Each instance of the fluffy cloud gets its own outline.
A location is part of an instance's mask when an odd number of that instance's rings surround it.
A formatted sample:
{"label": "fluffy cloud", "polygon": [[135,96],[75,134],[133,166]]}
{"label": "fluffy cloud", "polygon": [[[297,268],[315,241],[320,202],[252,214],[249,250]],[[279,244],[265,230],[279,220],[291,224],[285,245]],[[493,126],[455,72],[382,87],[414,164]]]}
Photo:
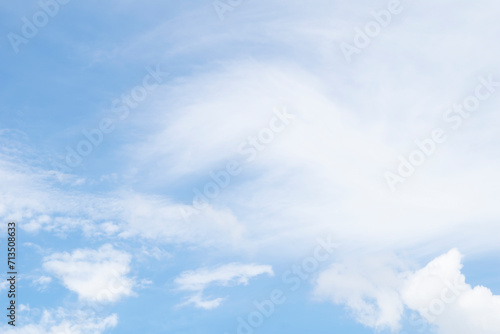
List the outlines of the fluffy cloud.
{"label": "fluffy cloud", "polygon": [[473,333],[492,334],[500,332],[500,296],[495,295],[487,288],[483,286],[472,287],[465,283],[465,278],[461,271],[462,266],[461,261],[462,255],[455,249],[430,262],[427,266],[411,275],[408,279],[405,286],[402,290],[402,299],[409,308],[419,312],[422,317],[430,323],[438,326],[440,334],[468,334]]}
{"label": "fluffy cloud", "polygon": [[204,290],[211,286],[223,286],[248,285],[250,278],[263,274],[274,275],[272,267],[267,265],[247,264],[232,263],[213,268],[201,268],[194,271],[187,271],[182,273],[175,280],[178,290],[195,292],[184,304],[194,304],[197,308],[212,309],[218,307],[224,299],[220,298],[207,299],[203,298],[203,294]]}
{"label": "fluffy cloud", "polygon": [[439,334],[464,334],[477,333],[492,334],[500,332],[500,296],[493,295],[488,288],[481,286],[472,287],[465,283],[465,278],[461,271],[461,263],[462,255],[454,248],[449,252],[433,260],[423,268],[414,272],[397,265],[398,261],[387,261],[377,257],[349,264],[335,264],[320,274],[316,282],[315,294],[318,298],[329,300],[337,304],[344,304],[351,310],[358,321],[368,326],[379,329],[388,328],[395,330],[400,329],[400,322],[405,309],[415,311],[431,325],[437,326]]}
{"label": "fluffy cloud", "polygon": [[85,249],[78,249],[71,253],[66,252],[53,254],[44,258],[43,266],[45,270],[59,278],[65,287],[78,294],[79,299],[94,302],[113,302],[118,300],[124,296],[129,296],[133,294],[134,281],[127,276],[130,271],[130,266],[131,256],[125,252],[116,250],[109,244],[103,246],[97,250]]}

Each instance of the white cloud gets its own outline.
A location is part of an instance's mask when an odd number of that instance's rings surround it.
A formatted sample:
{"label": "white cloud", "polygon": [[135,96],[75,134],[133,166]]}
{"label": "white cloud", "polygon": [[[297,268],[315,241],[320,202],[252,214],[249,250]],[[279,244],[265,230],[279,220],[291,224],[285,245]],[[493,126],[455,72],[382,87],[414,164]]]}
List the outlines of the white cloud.
{"label": "white cloud", "polygon": [[329,300],[337,304],[344,304],[352,311],[356,320],[365,325],[378,329],[388,328],[395,330],[400,328],[400,319],[404,311],[404,305],[401,300],[399,290],[403,286],[404,275],[399,273],[403,266],[395,267],[399,261],[392,256],[383,255],[378,257],[360,258],[341,264],[335,264],[320,274],[315,283],[314,295],[321,300]]}
{"label": "white cloud", "polygon": [[198,246],[210,246],[214,247],[235,246],[245,229],[229,209],[219,209],[209,206],[195,214],[190,214],[194,209],[192,205],[177,204],[162,196],[148,196],[135,193],[123,193],[118,203],[120,210],[119,215],[123,231],[120,236],[126,238],[134,236],[155,240],[161,243],[189,243]]}
{"label": "white cloud", "polygon": [[45,276],[42,275],[42,276],[32,280],[32,283],[41,291],[45,290],[50,283],[51,283],[52,279],[51,277]]}
{"label": "white cloud", "polygon": [[153,284],[153,281],[148,279],[141,279],[141,280],[138,285],[138,287],[143,289],[148,287],[149,285]]}
{"label": "white cloud", "polygon": [[154,239],[160,243],[190,243],[199,246],[219,246],[236,245],[245,229],[228,209],[217,209],[210,206],[196,215],[183,214],[194,210],[193,206],[176,203],[166,196],[141,194],[136,192],[115,190],[105,194],[93,194],[61,188],[53,178],[51,173],[38,168],[31,168],[29,163],[16,156],[7,156],[0,153],[0,186],[7,190],[0,195],[0,217],[4,220],[18,221],[20,228],[30,233],[45,231],[61,236],[76,230],[82,231],[85,236],[114,238],[118,236],[123,238],[138,237],[149,239]]}
{"label": "white cloud", "polygon": [[155,246],[147,246],[143,245],[140,253],[136,254],[136,258],[137,257],[141,259],[146,258],[146,259],[151,257],[159,261],[160,260],[171,259],[174,255],[165,250]]}
{"label": "white cloud", "polygon": [[199,308],[210,309],[218,307],[224,298],[217,298],[209,299],[203,298],[203,293],[207,288],[215,286],[221,286],[225,287],[239,285],[247,285],[250,279],[259,275],[266,274],[273,276],[274,274],[271,266],[267,265],[247,264],[232,263],[213,268],[201,268],[194,271],[187,271],[182,273],[175,280],[178,290],[195,292],[184,304],[193,304]]}
{"label": "white cloud", "polygon": [[[177,21],[169,21],[121,48],[114,43],[112,48],[124,51],[123,55],[166,54],[150,40],[167,39],[176,48],[168,51],[168,57],[194,56],[236,40],[248,42],[248,47],[253,49],[257,38],[262,47],[283,52],[250,59],[232,55],[217,64],[203,64],[203,70],[192,70],[188,76],[171,80],[122,125],[124,134],[131,129],[139,134],[116,151],[127,153],[123,165],[129,178],[119,175],[126,189],[141,183],[144,194],[111,192],[98,197],[81,192],[56,191],[51,183],[41,181],[43,173],[6,172],[20,191],[11,191],[5,202],[5,217],[18,217],[30,231],[48,230],[55,233],[80,228],[88,235],[139,236],[164,242],[189,243],[199,246],[226,244],[257,248],[265,252],[277,242],[282,243],[283,254],[290,254],[299,248],[286,246],[315,239],[319,232],[331,233],[353,244],[384,244],[388,241],[400,248],[419,245],[428,240],[446,235],[452,247],[475,251],[499,246],[490,239],[499,231],[494,221],[500,217],[497,172],[500,163],[494,156],[494,144],[499,139],[494,120],[498,118],[498,99],[491,100],[410,179],[397,194],[390,194],[383,175],[386,170],[397,166],[397,156],[412,151],[414,139],[425,137],[442,119],[443,110],[462,99],[462,94],[474,88],[477,73],[495,69],[499,48],[490,42],[498,33],[495,17],[475,3],[459,4],[450,17],[447,2],[433,3],[432,16],[425,15],[430,2],[404,3],[405,10],[357,59],[354,66],[347,66],[338,47],[341,41],[353,38],[354,27],[365,23],[372,10],[386,8],[386,2],[379,5],[354,3],[338,5],[327,1],[315,1],[304,11],[304,4],[281,1],[265,1],[238,8],[224,24],[209,24],[213,18],[203,9],[189,16],[196,19],[187,26]],[[297,120],[212,202],[212,210],[184,221],[176,212],[193,208],[183,194],[210,180],[207,174],[235,156],[238,144],[266,124],[272,108],[284,106],[297,115]],[[469,51],[487,47],[491,52],[462,53],[465,34]],[[172,194],[173,181],[183,192],[182,202]],[[3,189],[14,189],[2,178]],[[462,238],[470,233],[477,233],[477,238]],[[437,28],[444,24],[450,28],[445,31]],[[479,175],[489,182],[476,182]],[[482,194],[482,200],[475,200],[476,193]],[[480,149],[472,150],[469,143],[473,143]],[[485,225],[477,230],[476,221]],[[474,159],[464,159],[473,152]],[[26,175],[41,175],[33,179]]]}
{"label": "white cloud", "polygon": [[[155,242],[188,243],[196,246],[235,245],[265,253],[272,249],[293,256],[321,232],[333,234],[354,248],[364,246],[422,249],[429,240],[439,240],[428,247],[440,248],[446,243],[479,252],[498,248],[499,191],[498,128],[498,99],[492,99],[421,168],[396,194],[388,194],[382,173],[396,165],[396,157],[414,149],[413,141],[424,136],[437,125],[442,125],[443,110],[462,99],[474,85],[478,73],[497,69],[499,24],[496,15],[497,1],[456,3],[450,12],[450,0],[404,2],[404,12],[348,67],[337,45],[354,37],[354,27],[363,25],[375,7],[372,3],[319,1],[307,3],[269,0],[239,7],[224,24],[206,24],[218,19],[202,10],[187,16],[193,20],[170,20],[148,33],[139,33],[122,47],[110,42],[115,58],[151,57],[155,62],[165,54],[165,63],[178,64],[176,57],[194,60],[197,54],[203,54],[203,72],[189,61],[189,76],[171,82],[173,86],[160,88],[165,93],[130,120],[130,126],[142,141],[127,143],[126,167],[133,180],[124,178],[124,189],[140,184],[145,193],[113,191],[101,196],[59,188],[53,181],[66,185],[83,184],[83,178],[36,169],[28,159],[12,162],[3,156],[20,154],[26,147],[10,146],[0,160],[0,217],[4,220],[17,219],[28,232],[48,231],[59,234],[79,228],[88,236],[142,237]],[[382,261],[380,270],[367,263],[357,269],[354,264],[335,265],[320,278],[319,292],[335,302],[345,303],[358,313],[358,320],[373,326],[395,328],[404,303],[418,309],[441,289],[425,271],[416,273],[404,289],[400,269]],[[232,158],[239,142],[263,127],[272,108],[285,105],[298,116],[291,127],[271,145],[201,214],[183,218],[178,213],[193,207],[165,194],[180,189],[190,191],[192,183],[203,177]],[[82,288],[83,280],[64,270],[62,264],[73,261],[61,257],[47,262],[56,264],[53,272],[83,298],[91,299],[95,291]],[[496,298],[485,288],[477,287],[466,290],[458,300],[469,296],[471,301],[482,299],[494,310]],[[444,277],[461,277],[454,254],[437,263]],[[237,59],[226,47],[235,41],[242,53],[248,50],[263,62]],[[191,302],[206,308],[218,306],[221,298],[206,300],[195,294]],[[463,328],[479,328],[477,323],[461,315],[463,307],[454,313],[466,322]],[[448,325],[445,314],[433,320],[444,330]],[[206,57],[221,60],[216,66],[206,63]],[[483,311],[473,301],[470,313]],[[422,285],[428,294],[411,292]],[[334,286],[344,287],[342,291],[330,293]],[[160,39],[169,49],[157,47]]]}
{"label": "white cloud", "polygon": [[[144,140],[132,142],[124,149],[130,158],[129,171],[141,171],[134,175],[154,183],[154,189],[167,189],[171,183],[184,181],[191,200],[194,196],[193,179],[200,190],[210,180],[209,172],[221,170],[229,160],[242,157],[237,150],[240,143],[266,126],[274,108],[285,106],[296,116],[292,124],[261,152],[255,161],[245,166],[241,175],[233,178],[230,184],[210,203],[239,219],[243,247],[249,246],[264,252],[277,242],[283,245],[283,253],[291,254],[297,250],[296,241],[305,243],[322,233],[333,234],[351,244],[380,246],[390,243],[396,248],[420,246],[431,238],[441,238],[452,247],[458,246],[470,252],[499,247],[491,238],[499,226],[493,223],[500,217],[497,170],[500,166],[491,149],[477,150],[475,157],[464,165],[464,157],[471,152],[463,142],[477,142],[477,135],[486,131],[497,137],[486,115],[498,109],[498,99],[490,99],[460,133],[448,132],[450,139],[393,195],[385,182],[384,172],[397,167],[397,157],[411,152],[415,146],[414,141],[425,137],[437,126],[444,126],[442,116],[447,107],[463,99],[462,95],[477,84],[473,64],[468,64],[469,73],[467,78],[444,85],[450,73],[442,73],[443,78],[432,81],[413,71],[407,74],[406,63],[385,62],[382,54],[377,58],[384,66],[365,63],[333,75],[326,75],[304,65],[288,61],[232,60],[199,72],[159,89],[158,98],[140,112],[142,116],[129,126],[144,134]],[[405,34],[393,29],[389,34],[406,45]],[[393,52],[393,43],[381,38],[387,52]],[[414,60],[423,67],[428,61],[423,56]],[[477,192],[485,196],[480,202],[474,198]],[[490,181],[477,183],[478,174]],[[476,238],[462,238],[469,233],[479,234]],[[367,53],[382,47],[373,46]],[[477,221],[485,225],[478,230]],[[299,44],[296,39],[286,41]]]}
{"label": "white cloud", "polygon": [[116,314],[111,315],[104,318],[95,316],[95,314],[79,311],[68,311],[61,308],[51,310],[44,310],[40,320],[36,322],[31,321],[31,319],[23,318],[23,323],[13,327],[9,325],[0,324],[0,331],[4,334],[100,334],[107,330],[115,327],[118,322],[118,318]]}
{"label": "white cloud", "polygon": [[353,262],[346,264],[335,264],[320,274],[315,284],[315,294],[318,298],[345,305],[351,310],[358,321],[368,326],[378,329],[389,328],[394,331],[400,328],[400,322],[405,308],[417,312],[431,325],[436,325],[440,334],[464,334],[477,333],[492,334],[500,332],[500,296],[493,295],[488,288],[481,286],[472,287],[465,283],[465,278],[461,271],[462,266],[461,261],[462,255],[454,248],[449,252],[433,260],[422,269],[412,272],[398,265],[398,260],[387,261],[376,257],[368,257],[365,261]]}
{"label": "white cloud", "polygon": [[66,252],[53,254],[44,258],[43,268],[60,279],[65,287],[78,294],[79,299],[97,302],[114,302],[125,296],[129,296],[133,294],[132,289],[134,285],[133,279],[129,278],[131,256],[127,252],[115,250],[110,244],[103,246],[97,250],[85,249],[80,249],[76,250],[70,254]]}
{"label": "white cloud", "polygon": [[7,290],[9,287],[10,283],[8,281],[4,281],[0,283],[0,292],[4,290]]}
{"label": "white cloud", "polygon": [[491,290],[483,286],[472,287],[465,283],[465,277],[461,272],[462,266],[461,261],[462,255],[455,249],[429,262],[427,266],[411,275],[402,291],[403,300],[408,307],[419,312],[422,317],[432,324],[438,326],[440,334],[468,334],[472,333],[491,334],[500,333],[500,296],[492,294]]}
{"label": "white cloud", "polygon": [[[78,192],[66,188],[64,182],[59,182],[57,178],[61,174],[31,166],[38,165],[40,161],[25,160],[20,152],[14,151],[7,154],[0,151],[0,185],[7,190],[0,195],[0,216],[4,220],[12,220],[20,222],[19,227],[33,234],[43,230],[60,235],[75,229],[82,229],[86,235],[94,235],[112,233],[112,226],[106,224],[99,225],[95,223],[101,220],[105,223],[105,218],[113,215],[113,201],[106,201],[101,196]],[[6,139],[0,136],[0,142],[4,145]],[[25,144],[24,149],[29,150],[29,146]],[[70,179],[75,176],[65,175]]]}
{"label": "white cloud", "polygon": [[[0,150],[0,186],[7,190],[0,195],[0,219],[19,221],[19,227],[30,233],[45,231],[63,236],[73,231],[82,231],[85,236],[114,238],[119,237],[124,238],[137,237],[155,240],[160,243],[189,243],[199,246],[219,246],[236,245],[245,229],[228,209],[219,209],[209,206],[197,215],[189,215],[194,209],[192,205],[180,204],[165,196],[141,194],[137,192],[115,189],[107,193],[93,194],[63,188],[54,178],[52,173],[39,168],[30,167],[30,163],[15,155],[4,155]],[[4,140],[0,135],[0,143]]]}
{"label": "white cloud", "polygon": [[219,298],[221,297],[209,299],[205,297],[204,298],[201,294],[197,294],[190,297],[183,303],[180,305],[187,305],[191,304],[198,308],[200,308],[208,310],[213,309],[219,307],[224,300],[224,298]]}

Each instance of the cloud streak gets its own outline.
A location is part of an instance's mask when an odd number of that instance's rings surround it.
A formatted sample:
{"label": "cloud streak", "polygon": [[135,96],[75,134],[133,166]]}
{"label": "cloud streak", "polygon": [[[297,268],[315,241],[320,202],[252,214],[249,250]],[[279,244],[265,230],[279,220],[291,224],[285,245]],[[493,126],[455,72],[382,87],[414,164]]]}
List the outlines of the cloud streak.
{"label": "cloud streak", "polygon": [[216,286],[225,287],[241,285],[248,285],[251,278],[265,274],[271,276],[275,275],[271,266],[266,265],[231,263],[212,268],[202,268],[192,271],[186,271],[180,274],[174,281],[179,291],[187,291],[195,293],[182,304],[187,305],[192,304],[196,307],[206,309],[212,309],[218,307],[224,299],[222,298],[215,298],[209,299],[203,297],[203,293],[207,288]]}

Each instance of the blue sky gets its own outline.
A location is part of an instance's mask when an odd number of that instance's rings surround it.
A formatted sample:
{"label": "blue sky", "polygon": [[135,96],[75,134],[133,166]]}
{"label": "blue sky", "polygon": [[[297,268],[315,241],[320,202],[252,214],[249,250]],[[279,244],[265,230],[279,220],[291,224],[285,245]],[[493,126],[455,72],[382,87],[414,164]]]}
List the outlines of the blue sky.
{"label": "blue sky", "polygon": [[[499,189],[498,131],[500,92],[497,1],[312,1],[258,0],[111,2],[44,0],[1,4],[0,125],[0,219],[3,223],[0,256],[6,257],[7,221],[18,222],[18,290],[16,327],[0,322],[0,332],[9,334],[194,333],[385,333],[492,334],[500,332]],[[0,283],[1,302],[7,306],[7,283]]]}

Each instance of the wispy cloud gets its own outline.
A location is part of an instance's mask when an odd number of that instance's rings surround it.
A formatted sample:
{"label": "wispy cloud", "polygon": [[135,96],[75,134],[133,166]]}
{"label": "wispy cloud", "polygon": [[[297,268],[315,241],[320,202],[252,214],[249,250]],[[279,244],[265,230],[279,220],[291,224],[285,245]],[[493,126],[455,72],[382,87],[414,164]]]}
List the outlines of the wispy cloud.
{"label": "wispy cloud", "polygon": [[192,271],[187,271],[180,274],[174,281],[177,285],[177,289],[181,291],[187,291],[195,293],[182,305],[189,304],[194,304],[197,308],[212,309],[218,307],[224,299],[222,298],[214,298],[210,299],[203,297],[203,293],[208,287],[220,286],[224,287],[240,285],[248,285],[251,278],[265,274],[272,276],[275,275],[271,266],[267,265],[247,264],[232,263],[212,268],[202,268]]}

